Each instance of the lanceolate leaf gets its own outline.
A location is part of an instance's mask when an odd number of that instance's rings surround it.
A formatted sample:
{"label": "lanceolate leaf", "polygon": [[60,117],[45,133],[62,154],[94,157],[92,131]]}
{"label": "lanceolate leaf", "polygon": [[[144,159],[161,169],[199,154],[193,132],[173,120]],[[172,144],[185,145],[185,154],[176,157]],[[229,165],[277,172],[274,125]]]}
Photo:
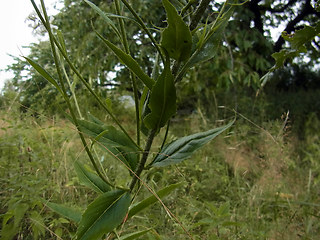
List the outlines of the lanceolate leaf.
{"label": "lanceolate leaf", "polygon": [[119,48],[112,43],[106,39],[101,35],[97,32],[96,33],[100,39],[104,40],[103,41],[114,53],[133,73],[140,78],[143,83],[151,90],[154,83],[154,80],[144,73],[137,62],[128,54],[127,54]]}
{"label": "lanceolate leaf", "polygon": [[[157,202],[159,200],[153,195],[149,197],[136,204],[130,209],[128,214],[128,218],[130,218],[148,207],[153,204]],[[166,187],[162,189],[156,193],[159,198],[162,198],[168,195],[174,190],[182,185],[182,183],[176,183],[178,184],[173,184]]]}
{"label": "lanceolate leaf", "polygon": [[32,65],[39,74],[52,84],[53,84],[56,89],[61,93],[63,94],[63,93],[60,87],[56,81],[48,72],[35,62],[29,58],[27,57],[23,57],[30,63],[28,64]]}
{"label": "lanceolate leaf", "polygon": [[101,195],[90,204],[82,216],[76,235],[78,240],[93,240],[100,239],[104,234],[108,233],[121,224],[128,210],[130,204],[131,198],[129,193],[119,190],[108,192]]}
{"label": "lanceolate leaf", "polygon": [[106,13],[105,13],[98,7],[93,3],[87,0],[84,0],[91,8],[103,18],[106,23],[110,25],[112,29],[117,35],[121,40],[121,36],[117,28],[113,22],[107,15]]}
{"label": "lanceolate leaf", "polygon": [[71,220],[76,223],[79,223],[81,218],[82,212],[74,208],[60,204],[58,204],[50,202],[43,201],[45,205],[51,209],[55,212]]}
{"label": "lanceolate leaf", "polygon": [[[205,39],[201,38],[200,39],[198,43],[198,49],[194,56],[192,56],[191,60],[188,64],[188,67],[191,67],[196,64],[200,62],[208,60],[212,58],[216,55],[218,48],[223,36],[223,33],[226,27],[231,16],[232,16],[234,7],[230,7],[214,24],[210,30],[208,32]],[[210,27],[210,24],[209,26],[205,27],[203,31],[207,31],[205,30]]]}
{"label": "lanceolate leaf", "polygon": [[159,77],[156,83],[152,89],[150,96],[149,107],[151,111],[145,118],[144,121],[145,125],[150,129],[156,129],[158,130],[165,125],[170,118],[175,114],[176,110],[176,90],[174,84],[174,78],[170,70],[170,62],[169,58],[167,58],[164,69],[162,73]]}
{"label": "lanceolate leaf", "polygon": [[101,123],[97,123],[97,119],[93,122],[88,121],[79,119],[78,122],[80,126],[80,130],[84,133],[93,138],[94,142],[98,142],[99,146],[113,156],[119,159],[128,165],[131,169],[135,170],[137,165],[139,149],[126,135],[112,126],[106,126]]}
{"label": "lanceolate leaf", "polygon": [[162,33],[161,46],[166,49],[170,57],[176,60],[183,61],[189,58],[191,53],[192,43],[192,38],[191,33],[188,27],[184,22],[182,18],[178,13],[174,6],[167,0],[163,0],[162,2],[165,8],[167,14],[167,18],[168,26]]}
{"label": "lanceolate leaf", "polygon": [[144,235],[150,231],[152,229],[148,229],[146,230],[140,231],[129,234],[126,235],[119,238],[119,240],[131,240],[139,238],[139,237]]}
{"label": "lanceolate leaf", "polygon": [[111,188],[109,184],[108,184],[104,181],[96,174],[92,171],[91,171],[86,167],[82,166],[80,163],[76,162],[75,162],[74,166],[78,177],[81,184],[82,184],[90,188],[99,193],[103,193],[111,190]]}
{"label": "lanceolate leaf", "polygon": [[235,122],[233,121],[228,124],[224,126],[204,132],[198,133],[181,138],[172,142],[165,146],[162,150],[153,161],[152,166],[157,167],[162,167],[170,165],[179,163],[184,160],[190,157],[197,150],[227,129]]}

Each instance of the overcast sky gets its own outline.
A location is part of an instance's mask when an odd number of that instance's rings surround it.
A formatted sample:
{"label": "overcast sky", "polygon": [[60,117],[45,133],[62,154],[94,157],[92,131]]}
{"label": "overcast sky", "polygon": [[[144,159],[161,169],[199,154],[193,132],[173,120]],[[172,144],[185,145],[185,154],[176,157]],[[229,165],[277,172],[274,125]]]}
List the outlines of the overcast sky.
{"label": "overcast sky", "polygon": [[[28,25],[26,19],[33,10],[30,0],[1,0],[0,17],[0,27],[1,31],[0,44],[0,69],[5,69],[7,65],[13,64],[13,59],[9,55],[19,56],[24,55],[28,55],[28,50],[22,47],[28,45],[33,42],[38,42],[37,38],[32,34],[32,29]],[[54,9],[54,4],[60,0],[44,0],[45,4],[49,10],[49,14],[53,14],[57,12]],[[5,80],[11,78],[12,74],[0,71],[0,89],[2,88]],[[36,4],[40,4],[40,0],[35,0]]]}

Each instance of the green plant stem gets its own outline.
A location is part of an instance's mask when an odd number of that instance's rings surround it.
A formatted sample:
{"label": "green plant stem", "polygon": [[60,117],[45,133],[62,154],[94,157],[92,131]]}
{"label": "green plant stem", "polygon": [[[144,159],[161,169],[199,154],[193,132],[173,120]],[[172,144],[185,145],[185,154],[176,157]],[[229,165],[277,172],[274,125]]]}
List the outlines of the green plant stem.
{"label": "green plant stem", "polygon": [[161,58],[163,63],[165,62],[164,56],[163,55],[156,41],[146,26],[144,22],[138,15],[136,12],[130,5],[126,0],[121,0],[123,3],[128,9],[136,19],[137,21],[138,22],[149,37],[153,44],[157,50]]}
{"label": "green plant stem", "polygon": [[145,166],[145,164],[148,158],[150,150],[151,147],[155,136],[157,131],[155,130],[157,129],[152,129],[148,137],[147,141],[143,154],[136,171],[135,170],[135,175],[134,175],[130,184],[130,191],[132,191],[135,186],[137,181],[141,174]]}
{"label": "green plant stem", "polygon": [[[136,118],[136,123],[137,141],[137,145],[141,146],[140,145],[140,118],[139,105],[138,88],[137,90],[136,76],[131,72],[130,71],[130,76],[132,84],[134,95],[135,106]],[[121,36],[124,48],[126,53],[130,55],[130,51],[128,43],[123,19],[119,18],[118,20],[120,27],[121,32]],[[119,16],[121,15],[120,4],[119,0],[116,0],[115,3],[117,13]]]}
{"label": "green plant stem", "polygon": [[53,35],[50,27],[49,29],[37,6],[34,1],[35,0],[30,0],[32,3],[41,21],[52,38],[52,40],[59,50],[74,73],[78,76],[81,81],[89,91],[95,98],[97,101],[102,107],[109,115],[112,119],[119,127],[132,143],[137,146],[140,150],[142,150],[138,144],[134,141],[128,133],[123,127],[119,121],[112,113],[107,106],[93,90],[87,82],[83,77],[78,71],[69,58],[59,43]]}
{"label": "green plant stem", "polygon": [[[65,100],[70,111],[71,116],[75,124],[82,142],[88,155],[91,162],[98,175],[107,183],[109,184],[108,180],[105,177],[101,172],[95,161],[93,156],[91,152],[88,147],[84,137],[80,130],[80,127],[75,114],[72,107],[69,99],[66,92],[66,89],[63,83],[62,78],[62,74],[59,67],[58,55],[57,54],[53,39],[53,35],[51,31],[51,28],[46,10],[43,0],[41,0],[41,4],[43,12],[45,19],[44,18],[45,21],[43,22],[47,29],[48,30],[51,47],[56,67],[62,91],[63,91],[63,96]],[[34,4],[34,0],[31,0],[33,4]]]}

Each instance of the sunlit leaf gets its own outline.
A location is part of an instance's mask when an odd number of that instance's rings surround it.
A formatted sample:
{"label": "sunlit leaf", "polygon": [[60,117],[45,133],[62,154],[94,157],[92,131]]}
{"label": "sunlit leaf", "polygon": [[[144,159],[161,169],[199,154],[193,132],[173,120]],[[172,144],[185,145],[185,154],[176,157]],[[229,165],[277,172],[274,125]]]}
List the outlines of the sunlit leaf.
{"label": "sunlit leaf", "polygon": [[130,194],[126,192],[119,190],[115,190],[102,194],[89,205],[83,215],[78,228],[76,235],[78,240],[93,240],[100,239],[104,234],[108,233],[121,224],[125,217],[129,207],[131,199]]}
{"label": "sunlit leaf", "polygon": [[179,163],[184,160],[191,157],[192,154],[197,150],[216,137],[230,127],[235,122],[233,121],[228,124],[222,127],[217,128],[204,132],[198,133],[181,138],[172,142],[165,146],[162,150],[153,161],[152,166],[157,167],[162,167],[170,165]]}
{"label": "sunlit leaf", "polygon": [[74,165],[77,175],[79,179],[80,183],[90,188],[99,193],[103,193],[111,190],[111,187],[96,174],[92,171],[86,167],[82,166],[81,164],[76,161]]}
{"label": "sunlit leaf", "polygon": [[163,30],[162,35],[161,46],[168,52],[170,57],[176,60],[183,61],[189,58],[191,53],[192,43],[192,38],[191,33],[188,26],[184,22],[182,18],[178,13],[174,6],[167,0],[163,0],[162,2],[166,10],[167,16],[168,27]]}

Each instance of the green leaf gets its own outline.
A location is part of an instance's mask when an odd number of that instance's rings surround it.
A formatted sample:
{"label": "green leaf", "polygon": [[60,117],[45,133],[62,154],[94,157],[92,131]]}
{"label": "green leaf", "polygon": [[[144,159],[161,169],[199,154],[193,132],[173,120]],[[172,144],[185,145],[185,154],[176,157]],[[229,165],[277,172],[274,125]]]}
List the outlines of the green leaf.
{"label": "green leaf", "polygon": [[134,233],[128,234],[119,238],[119,240],[132,240],[140,237],[141,236],[142,236],[149,232],[152,229],[146,229],[148,230],[139,231]]}
{"label": "green leaf", "polygon": [[178,13],[174,6],[167,0],[161,0],[164,6],[167,14],[167,18],[168,26],[162,33],[161,46],[168,52],[170,57],[174,59],[179,61],[183,61],[189,58],[191,53],[192,43],[192,38],[191,33],[188,27],[184,22],[182,18]]}
{"label": "green leaf", "polygon": [[137,146],[122,132],[118,130],[112,126],[105,126],[102,122],[97,119],[93,120],[96,122],[92,122],[78,119],[79,126],[81,131],[82,132],[93,138],[94,142],[98,142],[100,147],[114,157],[121,160],[123,162],[133,170],[135,170],[138,162],[138,156],[139,150]]}
{"label": "green leaf", "polygon": [[81,165],[76,161],[74,164],[75,169],[80,182],[82,184],[90,188],[99,193],[103,193],[111,190],[111,188],[109,184],[108,184],[100,178],[100,177],[87,167],[85,167]]}
{"label": "green leaf", "polygon": [[127,54],[119,48],[112,43],[106,39],[101,35],[97,32],[96,33],[98,36],[114,53],[137,77],[139,77],[144,84],[150,89],[152,89],[152,87],[154,84],[154,80],[144,73],[137,62],[128,54]]}
{"label": "green leaf", "polygon": [[113,22],[111,19],[110,21],[110,19],[105,12],[104,12],[98,7],[93,3],[87,0],[84,0],[90,7],[104,19],[106,23],[110,25],[112,29],[117,35],[121,40],[121,36],[116,26]]}
{"label": "green leaf", "polygon": [[[159,200],[153,195],[149,197],[134,205],[129,211],[128,215],[128,219],[140,212],[151,205],[157,202]],[[182,185],[182,183],[176,183],[178,184],[173,184],[166,187],[162,189],[156,193],[159,198],[162,198],[166,196],[172,192],[174,190]]]}
{"label": "green leaf", "polygon": [[165,146],[162,150],[153,161],[152,166],[157,167],[162,167],[167,166],[172,164],[176,164],[190,157],[197,150],[217,136],[223,132],[231,126],[235,122],[233,121],[228,124],[222,127],[217,128],[204,132],[198,133],[181,138],[172,142]]}
{"label": "green leaf", "polygon": [[74,208],[60,204],[49,202],[48,202],[44,200],[43,203],[52,210],[57,213],[63,216],[64,217],[69,219],[76,223],[80,223],[82,212]]}
{"label": "green leaf", "polygon": [[284,66],[284,65],[287,60],[291,60],[296,57],[300,55],[300,53],[306,52],[306,48],[303,46],[298,50],[292,49],[284,49],[279,52],[273,53],[272,56],[275,60],[276,62],[274,66],[269,70],[272,71],[273,71],[280,68]]}
{"label": "green leaf", "polygon": [[115,190],[102,194],[89,205],[83,215],[78,228],[76,235],[78,240],[91,240],[100,239],[103,235],[108,233],[121,224],[125,217],[129,207],[131,199],[130,194],[121,190]]}
{"label": "green leaf", "polygon": [[54,85],[57,90],[62,94],[64,94],[63,93],[60,87],[54,78],[43,68],[35,62],[29,58],[28,57],[24,57],[29,63],[29,64],[33,66],[38,73],[53,85]]}
{"label": "green leaf", "polygon": [[[210,31],[209,30],[207,34],[205,40],[203,40],[203,37],[200,37],[198,44],[198,49],[195,53],[195,55],[191,58],[189,64],[188,62],[188,67],[191,67],[196,64],[210,59],[214,57],[217,53],[219,44],[220,44],[223,37],[223,34],[225,29],[228,24],[228,22],[233,13],[234,9],[233,5],[222,15],[216,22],[212,23]],[[204,27],[203,31],[207,31],[206,29],[210,27],[210,25]]]}
{"label": "green leaf", "polygon": [[170,61],[168,57],[167,58],[164,69],[161,75],[160,75],[152,89],[150,96],[149,107],[151,111],[145,118],[144,121],[145,125],[150,129],[156,129],[158,130],[165,125],[170,118],[176,113],[176,90],[174,84],[174,78],[170,70]]}

